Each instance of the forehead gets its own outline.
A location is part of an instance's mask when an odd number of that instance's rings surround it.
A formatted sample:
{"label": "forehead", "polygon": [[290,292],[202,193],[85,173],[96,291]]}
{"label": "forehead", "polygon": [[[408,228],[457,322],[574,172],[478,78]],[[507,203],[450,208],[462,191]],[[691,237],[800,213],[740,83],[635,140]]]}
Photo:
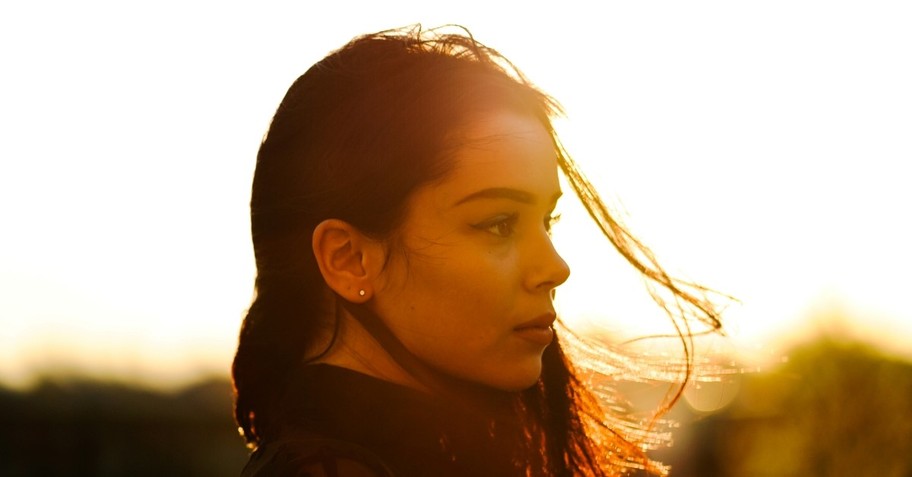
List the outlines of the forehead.
{"label": "forehead", "polygon": [[460,133],[458,147],[454,152],[451,172],[436,187],[438,193],[457,200],[459,195],[488,188],[514,188],[526,191],[534,195],[552,196],[559,188],[557,173],[557,158],[554,143],[549,133],[539,121],[532,117],[505,112],[484,116]]}

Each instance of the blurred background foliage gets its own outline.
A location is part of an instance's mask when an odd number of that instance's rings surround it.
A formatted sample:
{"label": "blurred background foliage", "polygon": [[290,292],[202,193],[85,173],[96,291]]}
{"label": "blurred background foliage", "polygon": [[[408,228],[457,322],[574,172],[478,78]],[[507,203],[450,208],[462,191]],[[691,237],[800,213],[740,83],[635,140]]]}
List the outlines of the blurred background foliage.
{"label": "blurred background foliage", "polygon": [[231,386],[225,379],[213,379],[176,392],[166,392],[132,388],[121,384],[82,380],[53,379],[44,381],[28,392],[0,391],[0,477],[21,476],[237,476],[246,461],[247,452],[231,418]]}
{"label": "blurred background foliage", "polygon": [[881,355],[877,350],[860,343],[842,341],[832,337],[824,337],[793,350],[786,361],[779,366],[766,372],[743,374],[737,377],[737,396],[723,409],[710,415],[690,411],[688,416],[676,416],[683,422],[680,442],[669,450],[666,461],[674,465],[672,476],[749,476],[753,477],[820,476],[885,476],[912,477],[912,364]]}
{"label": "blurred background foliage", "polygon": [[[656,453],[656,457],[672,465],[672,477],[743,476],[912,476],[912,364],[881,355],[863,344],[824,337],[794,349],[783,363],[763,372],[737,374],[711,392],[725,407],[705,413],[703,406],[680,403],[670,416],[682,423],[675,433],[676,445]],[[0,476],[238,476],[248,454],[231,419],[230,383],[218,378],[174,392],[132,388],[121,384],[82,380],[48,379],[27,392],[0,390]],[[700,403],[692,394],[687,402]]]}

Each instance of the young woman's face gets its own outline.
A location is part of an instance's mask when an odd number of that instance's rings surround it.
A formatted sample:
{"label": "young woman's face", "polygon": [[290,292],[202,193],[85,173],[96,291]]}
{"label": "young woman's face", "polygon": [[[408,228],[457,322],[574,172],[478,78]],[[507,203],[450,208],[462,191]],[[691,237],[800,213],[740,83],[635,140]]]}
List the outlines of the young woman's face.
{"label": "young woman's face", "polygon": [[374,296],[374,310],[412,353],[438,369],[452,375],[503,390],[521,390],[534,384],[541,374],[541,355],[554,336],[550,327],[555,318],[551,291],[567,279],[570,269],[553,248],[549,233],[553,210],[560,194],[555,149],[545,128],[533,118],[507,113],[489,115],[465,132],[465,144],[456,153],[454,170],[442,181],[420,188],[410,199],[400,238],[406,252],[394,252]]}

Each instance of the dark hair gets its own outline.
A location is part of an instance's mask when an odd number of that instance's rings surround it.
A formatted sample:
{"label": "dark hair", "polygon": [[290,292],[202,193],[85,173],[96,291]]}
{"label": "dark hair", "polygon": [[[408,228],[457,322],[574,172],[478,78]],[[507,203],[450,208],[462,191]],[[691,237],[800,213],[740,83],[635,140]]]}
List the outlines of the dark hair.
{"label": "dark hair", "polygon": [[[254,446],[274,431],[270,411],[290,371],[301,363],[325,333],[336,325],[334,298],[321,276],[309,244],[316,225],[329,218],[342,219],[370,236],[388,239],[395,234],[408,198],[416,188],[446,175],[451,165],[449,153],[460,146],[452,135],[483,113],[506,110],[537,118],[553,136],[560,167],[595,221],[621,254],[651,281],[670,291],[679,307],[682,303],[717,329],[716,311],[706,297],[668,276],[645,248],[617,222],[560,145],[550,120],[561,111],[557,103],[537,89],[504,57],[465,34],[444,34],[415,27],[359,37],[316,64],[292,84],[277,111],[258,153],[251,202],[252,233],[257,266],[256,295],[243,324],[232,371],[236,396],[234,413],[247,441]],[[542,375],[537,385],[516,395],[516,408],[525,430],[531,468],[542,469],[542,475],[611,475],[610,463],[661,471],[645,455],[639,444],[605,425],[590,425],[606,422],[597,398],[581,383],[559,339],[545,350]]]}

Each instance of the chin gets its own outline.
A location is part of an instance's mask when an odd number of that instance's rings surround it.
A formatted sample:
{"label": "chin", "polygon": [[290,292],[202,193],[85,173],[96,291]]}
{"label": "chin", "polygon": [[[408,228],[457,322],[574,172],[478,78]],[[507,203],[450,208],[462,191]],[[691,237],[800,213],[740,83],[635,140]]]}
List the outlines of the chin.
{"label": "chin", "polygon": [[498,377],[487,384],[492,387],[503,391],[514,392],[519,392],[530,388],[537,384],[541,376],[542,367],[540,360],[532,366],[524,366]]}

